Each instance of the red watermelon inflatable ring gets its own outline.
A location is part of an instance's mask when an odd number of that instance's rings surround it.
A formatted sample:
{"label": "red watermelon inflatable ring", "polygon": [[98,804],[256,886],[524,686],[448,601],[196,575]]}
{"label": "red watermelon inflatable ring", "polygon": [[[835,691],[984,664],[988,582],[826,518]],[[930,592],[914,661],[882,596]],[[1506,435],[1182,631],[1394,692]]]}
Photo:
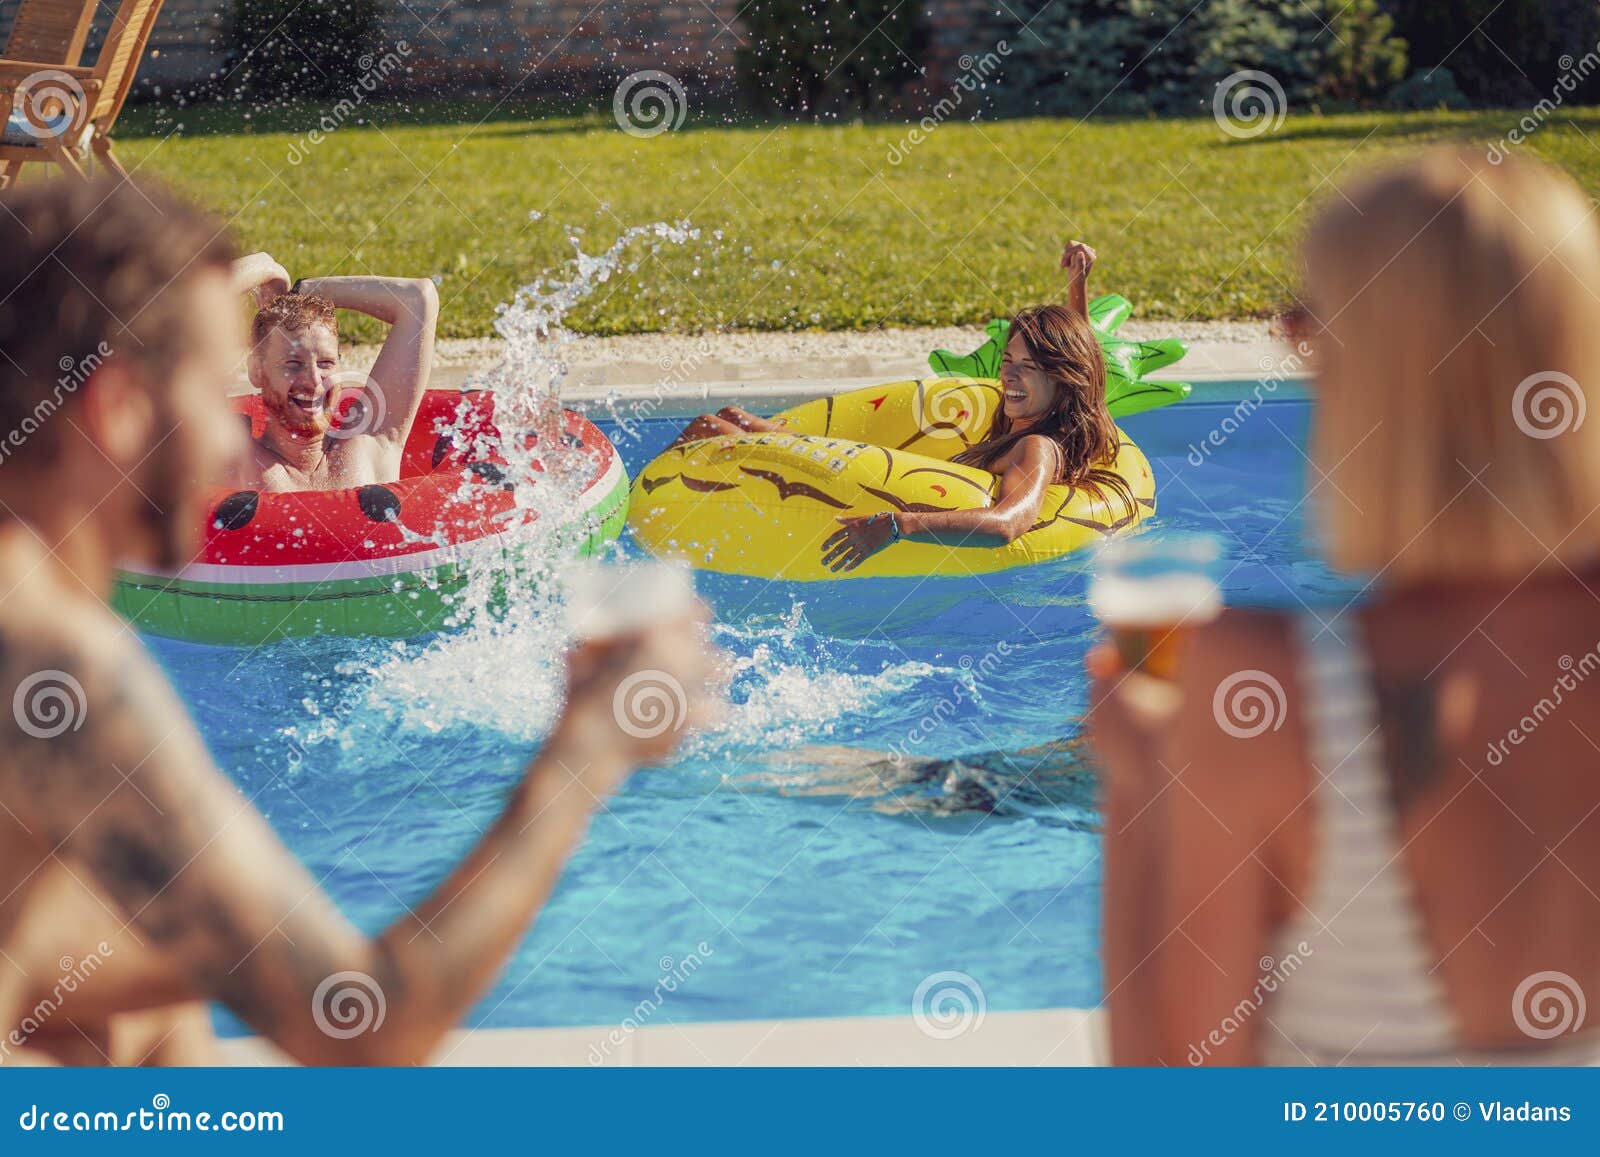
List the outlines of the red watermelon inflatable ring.
{"label": "red watermelon inflatable ring", "polygon": [[[255,645],[287,636],[324,634],[408,637],[436,630],[450,618],[453,598],[477,567],[507,572],[517,565],[536,511],[517,509],[507,463],[483,447],[498,445],[492,392],[429,390],[403,451],[399,481],[325,492],[268,493],[251,490],[219,491],[209,503],[203,545],[194,562],[173,574],[118,571],[114,605],[148,633],[200,642]],[[556,541],[571,554],[587,554],[618,534],[627,517],[628,480],[615,446],[585,417],[567,410],[561,450],[564,464],[576,461],[577,478],[562,493],[578,492],[572,518],[556,531]],[[544,469],[536,434],[522,435],[534,456],[526,481],[537,485]],[[261,399],[253,395],[237,401],[257,434],[261,428]]]}

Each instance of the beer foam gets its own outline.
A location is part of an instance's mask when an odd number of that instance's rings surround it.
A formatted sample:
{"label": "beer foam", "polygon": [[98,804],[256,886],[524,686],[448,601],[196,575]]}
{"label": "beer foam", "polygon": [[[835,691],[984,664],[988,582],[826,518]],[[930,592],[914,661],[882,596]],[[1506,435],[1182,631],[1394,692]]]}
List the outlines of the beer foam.
{"label": "beer foam", "polygon": [[565,614],[568,630],[579,640],[601,640],[629,634],[655,622],[671,620],[689,612],[696,593],[688,567],[679,564],[656,562],[610,565],[585,560],[569,565],[563,576],[566,595]]}
{"label": "beer foam", "polygon": [[1171,573],[1157,576],[1139,577],[1122,574],[1100,575],[1092,582],[1088,595],[1088,605],[1097,618],[1108,625],[1138,628],[1152,628],[1179,624],[1198,625],[1217,617],[1223,606],[1222,592],[1214,581],[1202,574]]}

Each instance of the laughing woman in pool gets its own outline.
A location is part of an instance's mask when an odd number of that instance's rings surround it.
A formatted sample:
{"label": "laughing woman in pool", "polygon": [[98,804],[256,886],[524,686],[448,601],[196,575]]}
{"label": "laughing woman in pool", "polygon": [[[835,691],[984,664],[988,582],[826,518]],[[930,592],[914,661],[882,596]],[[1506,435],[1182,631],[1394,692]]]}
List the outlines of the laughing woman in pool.
{"label": "laughing woman in pool", "polygon": [[[998,500],[991,507],[952,511],[896,511],[840,517],[840,529],[823,542],[823,562],[835,573],[856,570],[868,557],[903,539],[957,546],[992,547],[1007,545],[1035,525],[1049,485],[1086,487],[1121,505],[1130,516],[1136,509],[1132,490],[1112,469],[1120,439],[1106,402],[1106,371],[1101,348],[1088,322],[1087,281],[1097,253],[1077,240],[1068,244],[1060,262],[1069,274],[1069,304],[1026,308],[1012,319],[1010,340],[1004,352],[1001,375],[1004,402],[985,439],[953,460],[987,470],[1001,477]],[[696,419],[678,439],[679,443],[710,437],[779,430],[782,424],[731,407]]]}

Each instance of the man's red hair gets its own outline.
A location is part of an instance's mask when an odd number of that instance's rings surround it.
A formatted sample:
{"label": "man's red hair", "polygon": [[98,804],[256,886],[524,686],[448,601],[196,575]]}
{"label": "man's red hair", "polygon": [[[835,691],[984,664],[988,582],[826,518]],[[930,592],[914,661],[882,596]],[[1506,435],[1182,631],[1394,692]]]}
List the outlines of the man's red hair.
{"label": "man's red hair", "polygon": [[284,293],[277,297],[255,314],[251,328],[251,346],[256,349],[274,329],[281,329],[290,334],[298,334],[316,325],[325,325],[337,340],[338,334],[336,308],[330,300],[317,295]]}

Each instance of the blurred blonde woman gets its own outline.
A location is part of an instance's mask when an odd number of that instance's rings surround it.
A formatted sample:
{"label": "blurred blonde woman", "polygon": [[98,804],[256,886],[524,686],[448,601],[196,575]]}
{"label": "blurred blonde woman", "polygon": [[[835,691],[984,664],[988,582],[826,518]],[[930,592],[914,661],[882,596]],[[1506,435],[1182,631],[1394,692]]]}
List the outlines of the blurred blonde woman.
{"label": "blurred blonde woman", "polygon": [[[1090,725],[1107,775],[1105,976],[1114,1060],[1134,1064],[1589,1064],[1600,1058],[1600,454],[1600,401],[1600,236],[1589,200],[1566,175],[1534,162],[1445,149],[1361,178],[1316,217],[1304,245],[1305,314],[1297,334],[1309,344],[1316,388],[1309,485],[1330,561],[1371,579],[1362,603],[1293,615],[1235,610],[1187,635],[1174,683],[1119,669],[1108,647],[1090,655],[1097,691]],[[1268,725],[1238,726],[1251,686]]]}

